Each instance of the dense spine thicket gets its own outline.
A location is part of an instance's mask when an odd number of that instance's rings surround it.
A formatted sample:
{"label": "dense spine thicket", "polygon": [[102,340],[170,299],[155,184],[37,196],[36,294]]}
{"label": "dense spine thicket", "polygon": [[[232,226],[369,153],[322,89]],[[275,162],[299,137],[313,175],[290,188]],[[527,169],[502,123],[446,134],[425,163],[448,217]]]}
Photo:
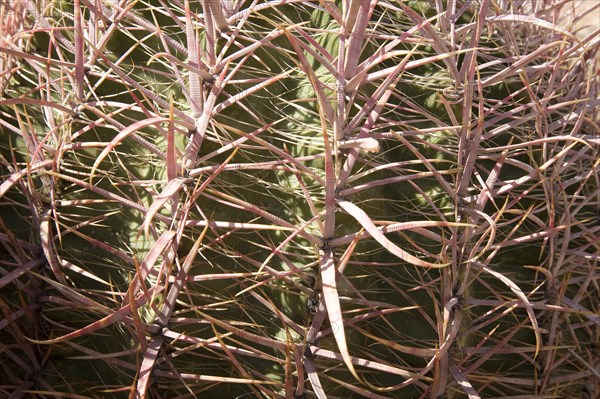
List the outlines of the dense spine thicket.
{"label": "dense spine thicket", "polygon": [[573,28],[578,21],[568,3],[551,0],[408,1],[390,0],[251,1],[231,0],[11,0],[0,2],[0,365],[0,396],[14,398],[350,398],[534,398],[594,398],[600,394],[598,253],[600,225],[598,73],[599,34],[577,35]]}

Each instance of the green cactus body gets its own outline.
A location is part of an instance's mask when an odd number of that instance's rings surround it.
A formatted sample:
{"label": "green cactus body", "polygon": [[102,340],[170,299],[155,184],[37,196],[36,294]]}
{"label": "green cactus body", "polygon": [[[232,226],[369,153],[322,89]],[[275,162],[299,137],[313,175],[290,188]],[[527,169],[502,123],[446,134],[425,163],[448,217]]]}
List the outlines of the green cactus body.
{"label": "green cactus body", "polygon": [[422,398],[497,397],[590,398],[598,396],[598,214],[598,38],[575,36],[568,5],[558,1],[248,1],[204,0],[142,1],[84,0],[70,2],[21,0],[0,3],[0,170],[0,310],[0,397],[155,398]]}

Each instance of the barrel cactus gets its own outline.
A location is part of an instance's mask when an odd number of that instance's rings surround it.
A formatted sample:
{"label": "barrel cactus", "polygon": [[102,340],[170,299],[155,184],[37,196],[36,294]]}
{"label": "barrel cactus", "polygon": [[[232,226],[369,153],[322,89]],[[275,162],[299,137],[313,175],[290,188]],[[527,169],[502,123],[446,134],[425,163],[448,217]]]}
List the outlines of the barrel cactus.
{"label": "barrel cactus", "polygon": [[598,31],[582,35],[573,5],[565,1],[471,0],[432,1],[368,0],[89,0],[55,1],[10,0],[0,3],[0,167],[1,315],[0,322],[0,396],[12,398],[535,398],[594,398],[600,394],[598,253],[600,245]]}

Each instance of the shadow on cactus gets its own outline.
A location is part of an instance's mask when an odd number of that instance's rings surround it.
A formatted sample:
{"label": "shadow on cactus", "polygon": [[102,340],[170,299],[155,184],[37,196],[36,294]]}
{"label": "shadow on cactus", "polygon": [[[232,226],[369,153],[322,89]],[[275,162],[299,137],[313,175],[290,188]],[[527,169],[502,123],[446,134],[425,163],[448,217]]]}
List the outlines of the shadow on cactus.
{"label": "shadow on cactus", "polygon": [[0,64],[0,198],[0,306],[0,396],[12,398],[460,398],[594,398],[600,393],[599,363],[598,272],[600,197],[598,151],[598,34],[575,36],[572,27],[578,22],[564,2],[481,1],[431,2],[372,1],[80,0],[61,2],[22,0],[0,4]]}

